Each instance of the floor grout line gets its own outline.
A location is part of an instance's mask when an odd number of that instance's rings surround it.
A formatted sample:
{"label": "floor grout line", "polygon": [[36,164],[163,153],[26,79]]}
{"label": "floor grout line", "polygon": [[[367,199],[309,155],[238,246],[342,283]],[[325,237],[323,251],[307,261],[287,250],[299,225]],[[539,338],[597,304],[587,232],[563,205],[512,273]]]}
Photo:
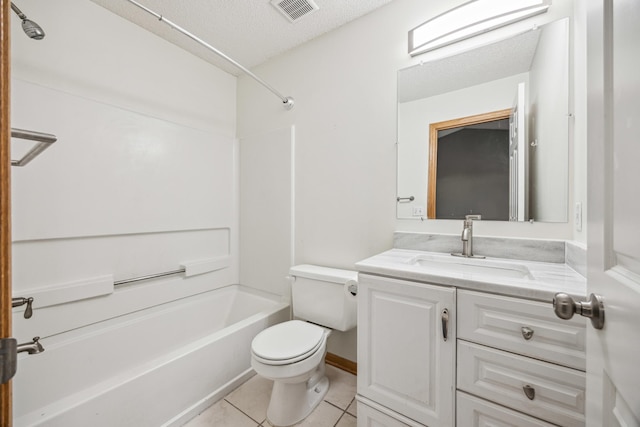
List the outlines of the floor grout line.
{"label": "floor grout line", "polygon": [[249,415],[247,414],[242,410],[231,402],[225,398],[224,397],[224,401],[228,403],[250,419],[258,425],[256,426],[260,426],[262,423],[254,419]]}
{"label": "floor grout line", "polygon": [[[338,409],[342,411],[346,411],[346,409],[344,409],[337,405],[327,400],[323,400],[324,402],[329,404]],[[347,407],[348,409],[348,406]]]}
{"label": "floor grout line", "polygon": [[[345,406],[344,408],[335,403],[329,401],[329,400],[324,399],[320,402],[324,402],[337,409],[340,411],[340,415],[336,422],[334,423],[332,427],[337,427],[341,421],[345,419],[345,413],[352,417],[357,418],[356,415],[349,413],[348,410],[355,400],[355,395]],[[265,418],[260,421],[258,421],[238,406],[226,398],[229,396],[225,396],[222,400],[223,400],[232,407],[239,411],[243,415],[248,418],[251,422],[255,423],[256,427],[270,427]],[[318,409],[316,408],[312,413]],[[242,385],[238,387],[239,389]]]}

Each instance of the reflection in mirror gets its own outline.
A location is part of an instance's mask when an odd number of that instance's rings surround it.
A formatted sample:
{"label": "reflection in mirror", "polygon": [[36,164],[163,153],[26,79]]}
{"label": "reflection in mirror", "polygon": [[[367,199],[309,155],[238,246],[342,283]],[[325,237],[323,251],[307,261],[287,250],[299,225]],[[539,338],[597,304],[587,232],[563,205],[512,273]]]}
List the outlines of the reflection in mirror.
{"label": "reflection in mirror", "polygon": [[[566,222],[568,203],[568,169],[569,64],[568,19],[563,19],[506,39],[446,58],[424,63],[398,71],[398,197],[406,198],[413,196],[415,200],[403,199],[398,201],[397,218],[423,218],[446,218],[461,218],[470,213],[482,215],[483,219],[555,222]],[[452,150],[454,159],[445,164],[435,157],[430,161],[433,150],[429,143],[432,125],[504,110],[511,110],[507,172],[506,185],[504,175],[499,184],[487,180],[480,186],[479,165],[471,162],[481,155],[469,148]],[[484,155],[483,170],[504,171],[505,153]],[[474,177],[462,185],[458,175],[462,169]],[[439,212],[444,199],[453,206]],[[440,176],[449,182],[449,188],[438,180]],[[492,199],[500,207],[488,208]],[[437,152],[443,151],[439,142]],[[469,128],[465,133],[478,131]]]}
{"label": "reflection in mirror", "polygon": [[[465,219],[466,215],[481,213],[483,220],[509,220],[509,147],[509,119],[512,111],[508,109],[479,115],[430,124],[428,196],[427,214],[429,219]],[[493,191],[486,191],[487,187]]]}

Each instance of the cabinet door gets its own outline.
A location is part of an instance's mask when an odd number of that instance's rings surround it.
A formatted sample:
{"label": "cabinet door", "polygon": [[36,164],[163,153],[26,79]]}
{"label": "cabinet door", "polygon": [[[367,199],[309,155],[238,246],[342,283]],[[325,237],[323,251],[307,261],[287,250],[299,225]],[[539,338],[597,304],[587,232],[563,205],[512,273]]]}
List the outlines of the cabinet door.
{"label": "cabinet door", "polygon": [[[455,289],[361,274],[359,278],[358,307],[358,393],[384,406],[430,427],[452,426],[454,418],[455,351],[456,337],[455,310]],[[444,321],[443,314],[448,315],[448,322]]]}

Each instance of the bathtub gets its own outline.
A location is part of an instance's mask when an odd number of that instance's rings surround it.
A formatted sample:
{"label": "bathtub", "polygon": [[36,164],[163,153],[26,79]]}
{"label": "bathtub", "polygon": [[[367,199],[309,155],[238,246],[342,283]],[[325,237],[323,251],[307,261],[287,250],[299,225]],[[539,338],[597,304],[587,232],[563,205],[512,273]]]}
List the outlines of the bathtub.
{"label": "bathtub", "polygon": [[70,331],[44,339],[45,353],[29,356],[21,354],[18,363],[19,369],[14,381],[14,426],[108,427],[179,426],[225,395],[254,374],[250,366],[250,343],[254,336],[266,327],[289,319],[289,305],[278,297],[237,285],[232,285]]}

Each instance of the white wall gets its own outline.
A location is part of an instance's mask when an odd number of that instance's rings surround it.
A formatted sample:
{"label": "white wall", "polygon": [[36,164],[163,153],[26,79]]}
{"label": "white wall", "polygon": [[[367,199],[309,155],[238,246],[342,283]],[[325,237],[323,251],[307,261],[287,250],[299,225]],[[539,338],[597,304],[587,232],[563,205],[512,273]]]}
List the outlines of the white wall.
{"label": "white wall", "polygon": [[[350,268],[359,260],[390,248],[394,230],[458,234],[461,229],[460,221],[435,221],[396,220],[396,84],[396,74],[398,70],[441,55],[443,51],[412,58],[407,54],[407,31],[424,21],[462,2],[453,0],[429,2],[421,0],[397,0],[372,13],[257,67],[254,71],[283,93],[295,97],[296,105],[292,111],[285,111],[276,97],[246,77],[238,78],[238,136],[242,137],[292,125],[296,125],[295,262]],[[516,236],[559,239],[571,239],[573,235],[571,224],[487,223],[477,224],[477,235]],[[549,12],[517,25],[520,29],[572,15],[573,1],[554,2]],[[328,350],[351,359],[356,352],[354,340],[343,340]],[[511,32],[513,27],[497,33]]]}
{"label": "white wall", "polygon": [[[569,52],[568,43],[558,43],[558,41],[568,39],[568,22],[561,21],[557,25],[547,26],[541,35],[530,71],[529,106],[529,139],[537,141],[537,145],[529,149],[530,175],[529,187],[531,194],[530,216],[537,221],[556,221],[560,218],[567,218],[567,211],[569,203],[568,184],[568,176],[564,173],[570,166],[568,145],[557,143],[569,137],[569,87],[565,84],[569,75]],[[546,66],[546,64],[554,64],[553,68]]]}
{"label": "white wall", "polygon": [[276,129],[265,134],[250,136],[240,139],[240,283],[247,286],[288,297],[290,293],[290,282],[287,278],[293,259],[293,226],[294,222],[293,201],[293,163],[295,136],[295,128]]}
{"label": "white wall", "polygon": [[[24,320],[20,309],[13,313],[14,336],[23,343],[38,335],[46,349],[47,337],[239,281],[237,201],[236,78],[143,30],[91,2],[80,0],[33,0],[20,7],[48,34],[42,41],[31,40],[22,32],[18,18],[12,15],[12,126],[56,134],[59,141],[23,168],[12,168],[13,260],[13,296],[37,295],[32,319]],[[205,259],[220,259],[227,268],[190,278],[179,276],[111,289],[112,281],[179,269],[180,264]],[[36,410],[29,398],[29,389],[36,385],[20,383],[20,374],[15,379],[15,418]],[[47,389],[42,392],[52,401],[64,398]],[[26,142],[13,139],[16,156]],[[77,346],[89,356],[91,347]],[[22,354],[35,364],[39,358]],[[44,381],[38,387],[55,386]]]}
{"label": "white wall", "polygon": [[20,27],[20,20],[12,15],[12,72],[14,77],[163,119],[167,119],[192,127],[214,131],[231,137],[235,136],[236,117],[235,110],[236,78],[94,4],[77,0],[62,0],[54,2],[46,0],[30,0],[24,11],[44,28],[47,35],[42,41],[34,41],[25,36]]}

